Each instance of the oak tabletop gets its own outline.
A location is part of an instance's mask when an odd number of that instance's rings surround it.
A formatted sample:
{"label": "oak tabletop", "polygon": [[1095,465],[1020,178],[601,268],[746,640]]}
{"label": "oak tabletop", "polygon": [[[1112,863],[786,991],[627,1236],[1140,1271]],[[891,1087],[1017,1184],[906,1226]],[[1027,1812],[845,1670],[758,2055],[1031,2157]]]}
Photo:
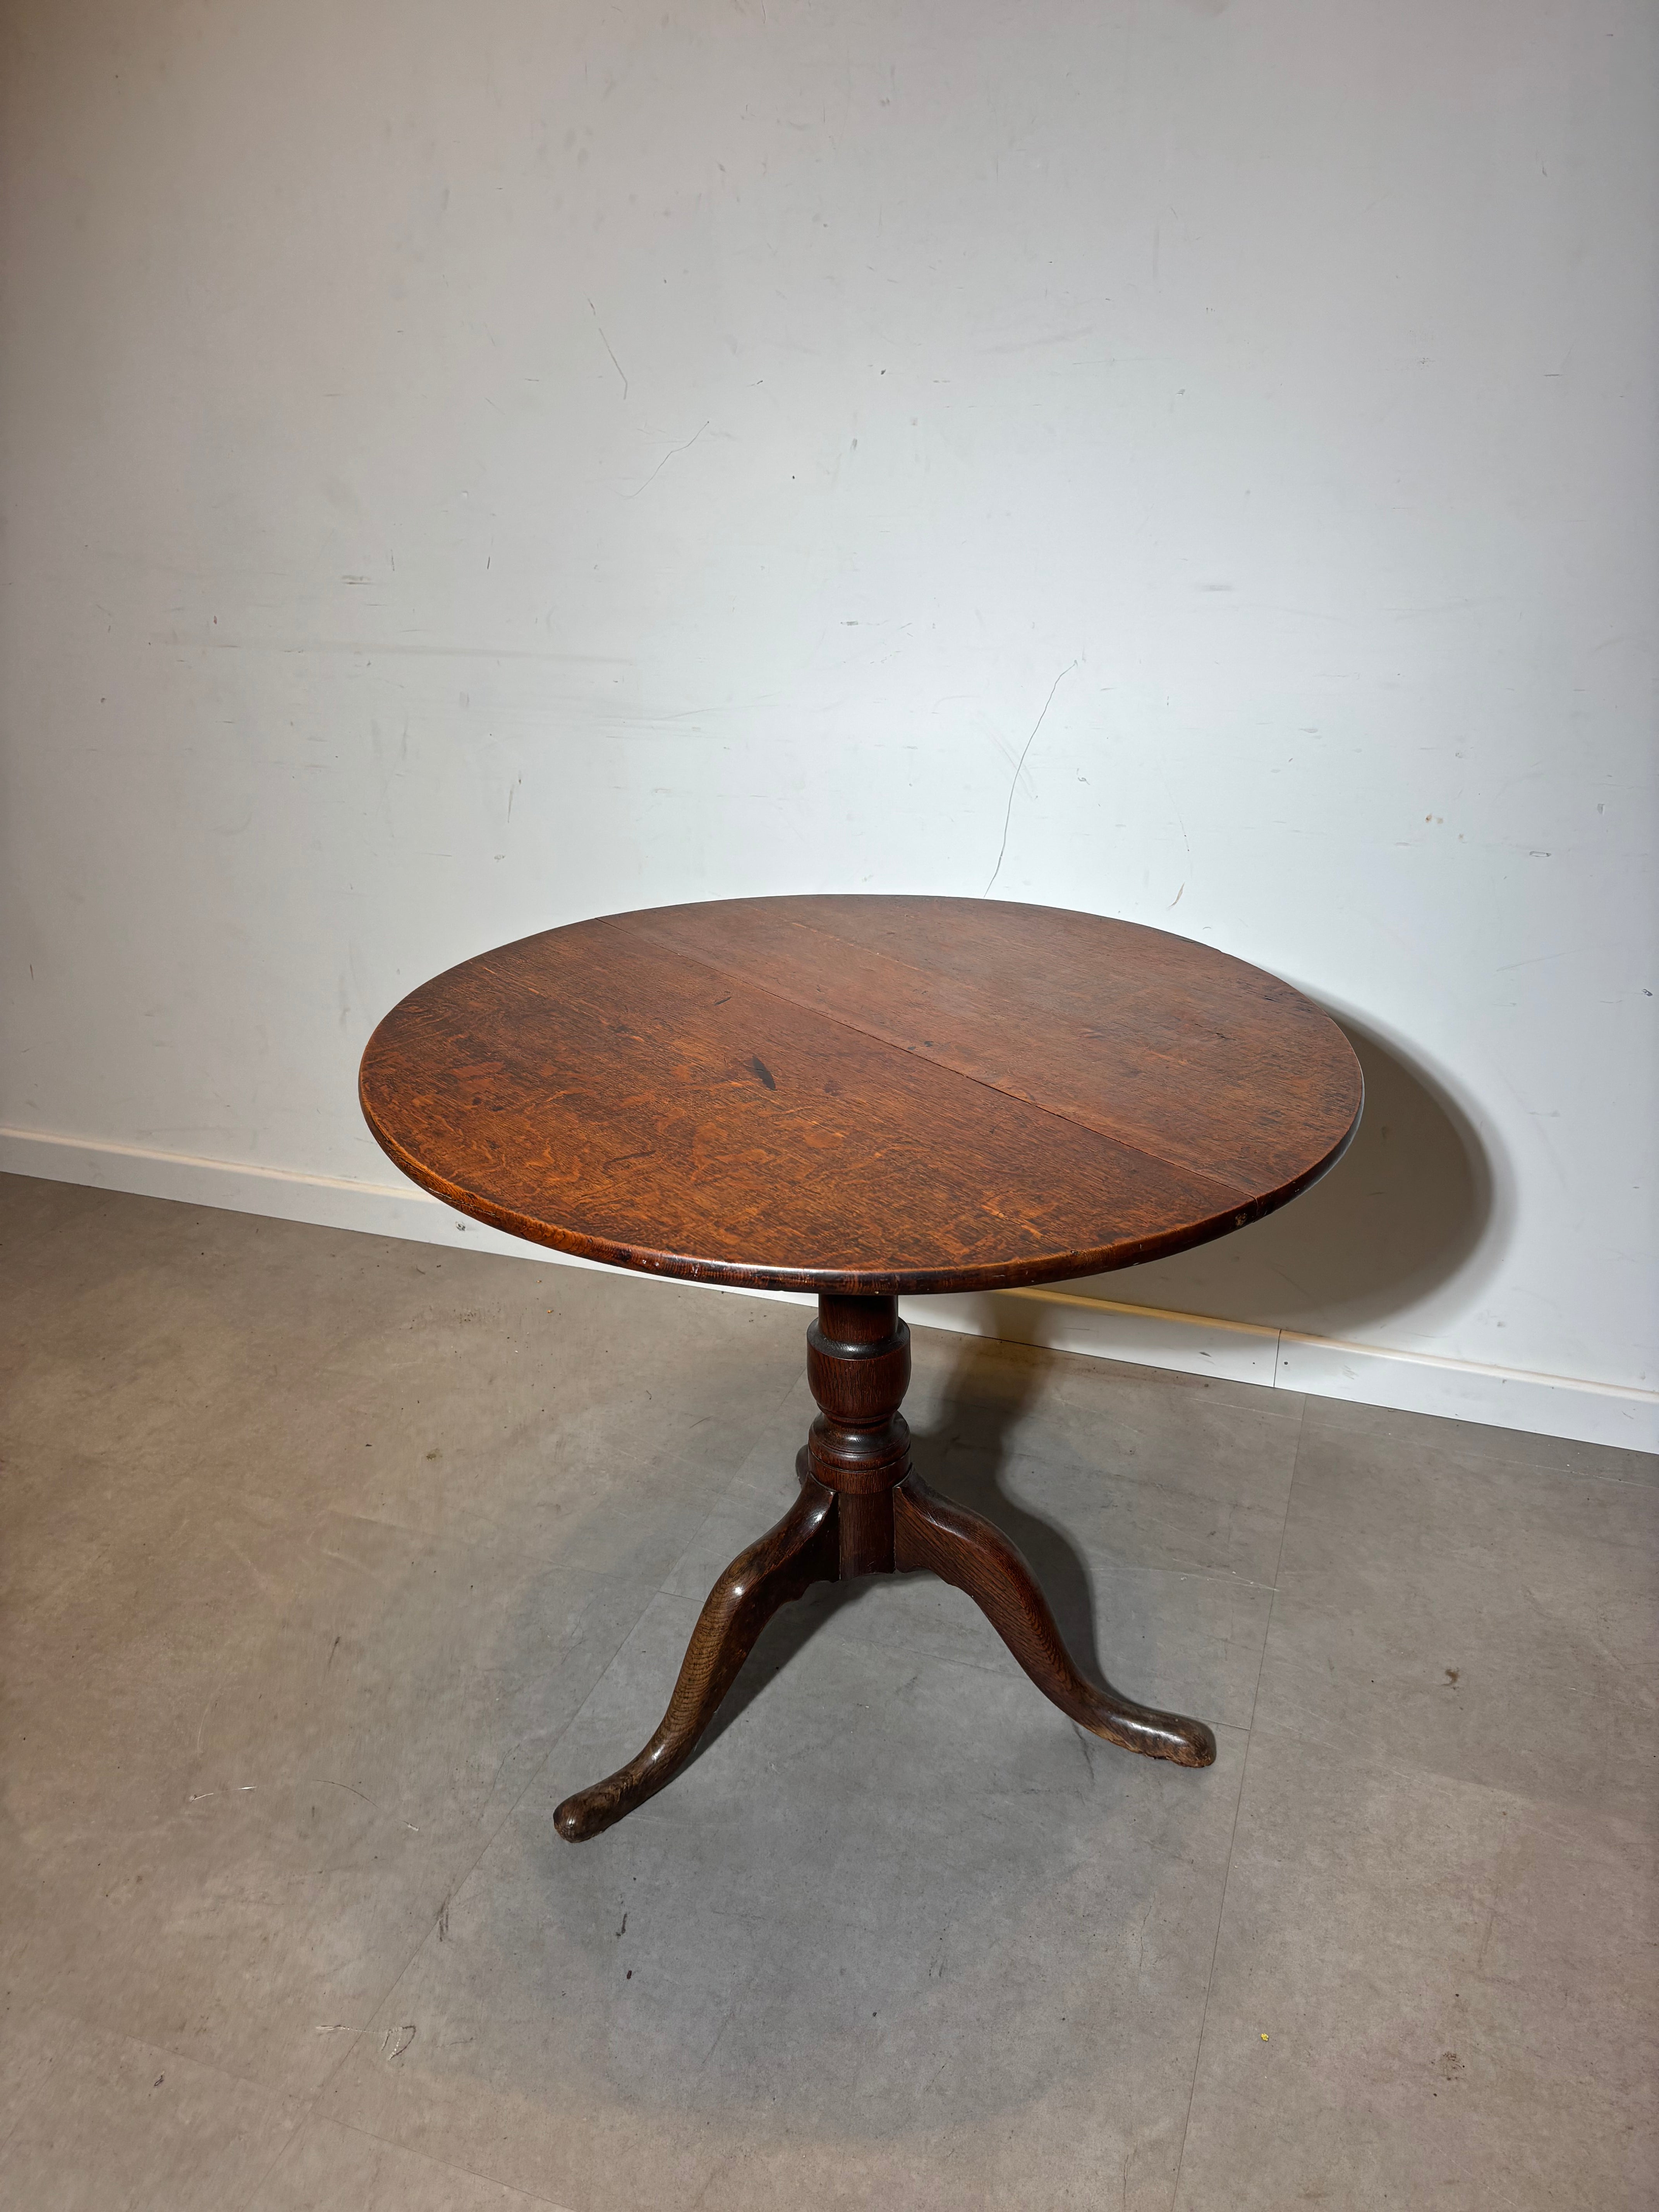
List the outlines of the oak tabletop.
{"label": "oak tabletop", "polygon": [[1351,1046],[1330,1017],[1282,981],[1202,945],[1137,924],[1030,905],[939,897],[819,896],[715,902],[601,917],[543,933],[471,958],[415,990],[380,1022],[363,1054],[359,1093],[372,1133],[403,1172],[454,1209],[540,1244],[638,1270],[737,1285],[847,1293],[918,1293],[1005,1288],[1110,1270],[1207,1241],[1284,1205],[1339,1159],[1359,1120],[1364,1085]]}

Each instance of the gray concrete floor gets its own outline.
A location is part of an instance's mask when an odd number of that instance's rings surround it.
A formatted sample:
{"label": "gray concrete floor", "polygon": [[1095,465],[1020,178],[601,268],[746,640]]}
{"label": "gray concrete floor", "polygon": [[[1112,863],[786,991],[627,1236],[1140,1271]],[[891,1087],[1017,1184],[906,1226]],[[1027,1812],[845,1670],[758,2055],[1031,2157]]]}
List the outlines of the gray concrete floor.
{"label": "gray concrete floor", "polygon": [[551,1808],[635,1749],[656,1721],[701,1598],[720,1565],[782,1510],[808,1413],[799,1308],[11,1179],[0,1182],[5,1823],[0,1850],[0,2204],[42,2208],[474,2209],[904,2208],[1650,2207],[1655,2203],[1655,1600],[1659,1464],[1632,1455],[920,1333],[910,1416],[928,1478],[996,1517],[1033,1558],[1073,1638],[1129,1692],[1211,1720],[1221,1755],[1200,1775],[1126,1756],[1080,1735],[1029,1686],[965,1597],[923,1579],[821,1592],[774,1622],[707,1749],[666,1794],[599,1840],[563,1844]]}

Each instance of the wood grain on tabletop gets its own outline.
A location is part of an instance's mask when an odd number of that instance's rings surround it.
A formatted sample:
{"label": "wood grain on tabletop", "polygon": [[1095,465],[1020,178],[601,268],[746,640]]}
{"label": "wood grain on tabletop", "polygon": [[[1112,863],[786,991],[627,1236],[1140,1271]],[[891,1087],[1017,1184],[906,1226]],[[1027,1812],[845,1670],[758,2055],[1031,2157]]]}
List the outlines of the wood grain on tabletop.
{"label": "wood grain on tabletop", "polygon": [[470,959],[414,991],[380,1023],[363,1058],[360,1092],[370,1127],[393,1161],[447,1205],[533,1241],[629,1267],[734,1284],[863,1292],[988,1289],[1104,1271],[1218,1236],[1287,1201],[1339,1158],[1357,1122],[1363,1090],[1357,1060],[1336,1024],[1289,985],[1211,948],[1138,925],[1044,908],[953,898],[824,896],[719,902],[599,918],[539,934]]}

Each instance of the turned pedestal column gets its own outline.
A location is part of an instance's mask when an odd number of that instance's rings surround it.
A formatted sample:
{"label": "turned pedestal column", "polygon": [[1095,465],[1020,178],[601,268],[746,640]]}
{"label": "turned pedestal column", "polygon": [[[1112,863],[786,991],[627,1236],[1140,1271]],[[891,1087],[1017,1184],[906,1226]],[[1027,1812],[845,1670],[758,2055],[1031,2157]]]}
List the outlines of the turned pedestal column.
{"label": "turned pedestal column", "polygon": [[643,1749],[617,1772],[563,1801],[554,1814],[558,1832],[572,1841],[598,1834],[665,1786],[690,1756],[772,1613],[817,1581],[850,1580],[866,1574],[929,1570],[975,1598],[1035,1684],[1077,1723],[1121,1747],[1194,1767],[1214,1760],[1214,1736],[1203,1723],[1143,1707],[1083,1675],[1066,1647],[1048,1603],[1022,1555],[990,1522],[930,1490],[911,1470],[908,1427],[900,1409],[910,1377],[909,1333],[890,1297],[824,1295],[807,1334],[809,1386],[820,1409],[797,1464],[801,1494],[781,1522],[730,1565],[704,1603],[664,1719]]}

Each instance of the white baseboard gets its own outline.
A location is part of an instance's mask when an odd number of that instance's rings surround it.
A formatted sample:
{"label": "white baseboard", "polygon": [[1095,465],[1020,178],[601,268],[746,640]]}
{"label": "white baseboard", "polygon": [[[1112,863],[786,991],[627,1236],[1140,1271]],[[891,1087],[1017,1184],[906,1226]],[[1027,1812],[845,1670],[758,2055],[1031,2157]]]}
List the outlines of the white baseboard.
{"label": "white baseboard", "polygon": [[[1647,1452],[1659,1451],[1659,1392],[1513,1370],[1411,1351],[1353,1344],[1291,1331],[1040,1289],[904,1302],[912,1322],[1165,1369]],[[581,1267],[594,1264],[519,1241],[456,1213],[409,1183],[361,1182],[0,1127],[0,1170],[329,1227]]]}
{"label": "white baseboard", "polygon": [[[1357,1344],[1276,1328],[1091,1298],[1041,1287],[984,1297],[927,1300],[908,1310],[910,1319],[1054,1348],[1487,1425],[1646,1452],[1659,1452],[1659,1392],[1505,1369],[1413,1351]],[[933,1310],[987,1308],[983,1315]]]}
{"label": "white baseboard", "polygon": [[94,1142],[0,1127],[0,1171],[334,1228],[584,1267],[596,1264],[535,1247],[453,1212],[408,1182],[371,1182],[229,1162],[112,1143]]}

